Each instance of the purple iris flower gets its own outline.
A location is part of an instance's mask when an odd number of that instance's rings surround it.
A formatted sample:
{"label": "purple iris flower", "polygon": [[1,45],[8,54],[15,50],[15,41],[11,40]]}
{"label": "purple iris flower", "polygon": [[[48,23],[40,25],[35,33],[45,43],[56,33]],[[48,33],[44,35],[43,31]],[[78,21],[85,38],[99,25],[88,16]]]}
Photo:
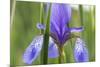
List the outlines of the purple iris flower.
{"label": "purple iris flower", "polygon": [[[70,33],[76,32],[80,32],[84,29],[82,27],[76,28],[71,28],[69,27],[69,23],[71,19],[71,7],[69,5],[63,4],[52,4],[51,9],[50,25],[50,34],[51,36],[49,40],[48,53],[48,58],[55,58],[59,56],[58,48],[57,45],[63,45],[69,38],[70,40]],[[35,37],[24,53],[23,58],[24,63],[28,64],[32,64],[32,62],[34,62],[39,55],[40,54],[43,42],[43,35],[38,35],[40,36]],[[45,25],[43,25],[39,23],[38,25],[37,23],[37,28],[41,29],[45,29]]]}
{"label": "purple iris flower", "polygon": [[57,44],[58,45],[63,45],[67,40],[71,38],[70,34],[73,32],[80,32],[84,29],[82,27],[76,28],[71,28],[69,27],[69,23],[71,19],[71,13],[72,13],[70,5],[62,4],[52,4],[51,11],[51,15],[50,26],[50,30],[51,36]]}
{"label": "purple iris flower", "polygon": [[75,44],[74,53],[74,57],[76,62],[88,62],[89,60],[88,51],[85,44],[83,40],[79,38],[78,37]]}

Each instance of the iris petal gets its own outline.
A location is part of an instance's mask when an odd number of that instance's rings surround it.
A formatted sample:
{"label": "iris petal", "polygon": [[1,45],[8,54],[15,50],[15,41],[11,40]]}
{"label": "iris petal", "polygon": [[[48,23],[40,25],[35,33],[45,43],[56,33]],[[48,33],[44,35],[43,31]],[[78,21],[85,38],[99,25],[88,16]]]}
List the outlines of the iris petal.
{"label": "iris petal", "polygon": [[50,38],[48,52],[49,50],[48,54],[48,57],[51,58],[55,58],[59,56],[57,45],[56,45],[51,37]]}
{"label": "iris petal", "polygon": [[63,24],[64,22],[64,24],[70,21],[71,17],[71,7],[68,5],[64,4],[60,4],[54,3],[56,4],[52,4],[51,10],[52,8],[51,13],[51,22],[53,22],[59,25],[61,22]]}
{"label": "iris petal", "polygon": [[43,36],[37,36],[37,38],[36,36],[26,50],[23,56],[23,59],[24,63],[29,64],[30,64],[37,58],[40,53],[42,46],[43,40]]}
{"label": "iris petal", "polygon": [[[71,18],[71,7],[68,5],[62,4],[58,4],[54,3],[56,4],[52,4],[51,11],[50,23],[50,27],[51,37],[52,35],[55,40],[56,42],[57,40],[58,44],[64,44],[65,40],[64,39],[68,40],[66,39],[68,38],[64,38],[64,36],[68,33],[70,32],[69,28],[67,24],[68,24]],[[67,30],[65,29],[68,28]],[[54,35],[55,35],[55,36],[54,37]],[[64,35],[64,34],[65,34],[65,35]]]}
{"label": "iris petal", "polygon": [[74,53],[74,57],[76,62],[88,62],[89,61],[88,52],[87,48],[86,47],[84,42],[79,38],[77,38],[75,45]]}
{"label": "iris petal", "polygon": [[42,29],[45,30],[45,28],[46,28],[44,24],[38,23],[36,24],[38,25],[36,25],[38,29]]}
{"label": "iris petal", "polygon": [[70,28],[70,31],[71,33],[76,32],[81,32],[85,29],[83,27],[80,27],[76,28]]}
{"label": "iris petal", "polygon": [[71,17],[71,7],[69,5],[61,4],[52,4],[51,10],[52,8],[51,12],[51,16],[50,20],[51,24],[55,25],[54,26],[50,25],[51,31],[52,32],[53,27],[57,28],[54,30],[57,30],[59,33],[62,29],[63,31],[63,27],[64,29],[66,25],[67,26],[66,24],[70,21]]}
{"label": "iris petal", "polygon": [[[25,52],[23,56],[23,59],[24,63],[28,64],[32,64],[32,62],[34,62],[38,56],[40,54],[43,42],[43,35],[39,35],[41,36],[36,36],[33,40],[32,42],[28,47]],[[58,57],[59,53],[58,55],[58,50],[56,45],[51,37],[50,37],[49,41],[48,52],[48,57],[50,58],[54,58]]]}

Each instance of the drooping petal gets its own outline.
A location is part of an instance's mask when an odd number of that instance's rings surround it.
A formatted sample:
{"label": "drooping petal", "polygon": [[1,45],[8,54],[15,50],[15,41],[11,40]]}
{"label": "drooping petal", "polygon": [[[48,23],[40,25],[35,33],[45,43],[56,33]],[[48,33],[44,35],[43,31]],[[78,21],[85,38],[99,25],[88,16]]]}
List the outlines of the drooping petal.
{"label": "drooping petal", "polygon": [[79,38],[78,37],[75,44],[74,53],[74,57],[76,62],[88,62],[89,60],[88,51],[85,44],[83,40]]}
{"label": "drooping petal", "polygon": [[48,53],[48,57],[51,58],[57,58],[59,55],[57,46],[54,42],[52,38],[50,36],[49,44]]}
{"label": "drooping petal", "polygon": [[76,32],[81,32],[85,29],[83,27],[80,27],[76,28],[70,28],[70,31],[71,33]]}
{"label": "drooping petal", "polygon": [[38,23],[36,24],[38,25],[36,25],[38,29],[42,29],[45,30],[45,28],[46,28],[44,24]]}
{"label": "drooping petal", "polygon": [[35,37],[31,43],[26,50],[23,56],[23,59],[24,63],[28,64],[32,64],[33,60],[34,62],[35,60],[38,56],[40,53],[42,46],[43,40],[43,36],[42,35],[40,36]]}
{"label": "drooping petal", "polygon": [[[23,58],[24,63],[28,64],[32,64],[32,62],[34,62],[38,56],[40,54],[43,43],[43,35],[39,35],[41,36],[36,36],[28,47],[24,53]],[[52,38],[50,37],[49,41],[48,52],[48,57],[51,58],[55,58],[59,56],[57,47]]]}
{"label": "drooping petal", "polygon": [[[63,40],[68,38],[64,38],[66,34],[68,34],[70,31],[68,25],[69,22],[71,18],[71,7],[69,5],[63,4],[52,4],[51,11],[50,24],[50,29],[51,35],[55,40],[56,41],[60,44],[62,44],[66,41]],[[63,43],[63,41],[64,41],[64,42]]]}

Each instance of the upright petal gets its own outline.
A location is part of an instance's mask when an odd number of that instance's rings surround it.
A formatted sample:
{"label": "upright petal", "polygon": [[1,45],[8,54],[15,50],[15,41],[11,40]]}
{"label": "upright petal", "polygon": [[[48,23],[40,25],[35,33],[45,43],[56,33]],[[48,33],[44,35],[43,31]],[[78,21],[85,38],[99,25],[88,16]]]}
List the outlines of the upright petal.
{"label": "upright petal", "polygon": [[36,36],[26,50],[23,56],[23,59],[24,63],[28,64],[32,64],[33,60],[34,62],[35,60],[38,56],[40,53],[42,46],[43,40],[43,36],[42,35],[40,36]]}
{"label": "upright petal", "polygon": [[59,25],[59,24],[63,23],[61,24],[69,22],[71,18],[71,7],[69,5],[65,4],[62,4],[58,3],[60,4],[54,3],[56,4],[52,4],[51,11],[51,18],[50,18],[52,23],[53,22],[54,22]]}
{"label": "upright petal", "polygon": [[[68,39],[66,35],[67,33],[68,35],[70,31],[69,28],[68,24],[71,18],[71,7],[69,5],[63,4],[52,4],[51,11],[50,25],[50,29],[51,35],[55,40],[56,41],[60,44],[63,44],[65,42],[64,39]],[[65,37],[67,38],[64,38]]]}
{"label": "upright petal", "polygon": [[78,38],[77,39],[75,44],[74,53],[74,57],[76,62],[88,62],[89,60],[88,51],[85,44],[82,39]]}

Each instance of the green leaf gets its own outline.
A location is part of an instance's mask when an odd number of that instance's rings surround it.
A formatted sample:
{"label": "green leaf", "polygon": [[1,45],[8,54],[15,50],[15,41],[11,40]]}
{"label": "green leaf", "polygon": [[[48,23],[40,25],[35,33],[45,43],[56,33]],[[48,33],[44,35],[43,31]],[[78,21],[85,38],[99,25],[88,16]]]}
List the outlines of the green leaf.
{"label": "green leaf", "polygon": [[48,62],[48,50],[49,38],[49,33],[50,21],[50,16],[51,8],[51,4],[50,4],[47,16],[46,23],[46,29],[44,35],[43,45],[42,50],[42,62],[43,60],[42,64],[47,64]]}
{"label": "green leaf", "polygon": [[[79,9],[80,15],[80,20],[81,26],[85,26],[84,25],[83,22],[84,24],[83,13],[83,6],[81,5],[79,5]],[[81,33],[82,37],[84,37],[84,33],[83,32]]]}
{"label": "green leaf", "polygon": [[[43,22],[44,18],[44,12],[43,3],[40,3],[40,23],[43,24],[44,24],[44,20]],[[42,30],[41,28],[40,33],[43,34],[44,32],[43,28]]]}
{"label": "green leaf", "polygon": [[17,0],[11,0],[11,7],[12,5],[11,14],[10,25],[12,26],[15,13],[16,1]]}

